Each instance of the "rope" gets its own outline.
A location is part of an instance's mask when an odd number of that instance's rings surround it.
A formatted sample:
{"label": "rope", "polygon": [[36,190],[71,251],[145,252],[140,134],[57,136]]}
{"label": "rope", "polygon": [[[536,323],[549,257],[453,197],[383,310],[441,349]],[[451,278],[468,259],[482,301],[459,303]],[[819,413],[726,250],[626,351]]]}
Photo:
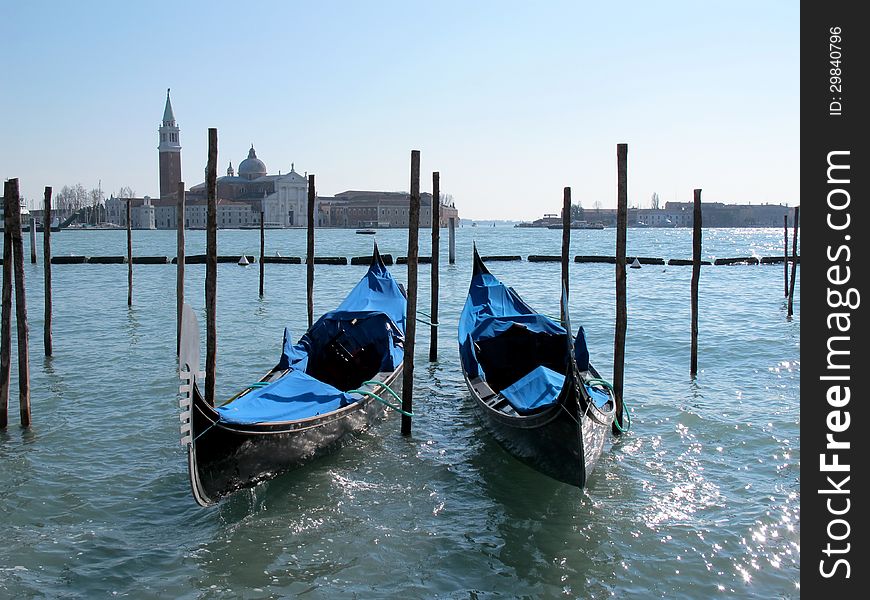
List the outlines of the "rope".
{"label": "rope", "polygon": [[[388,407],[389,408],[398,412],[405,416],[414,417],[413,413],[405,411],[399,406],[394,405],[373,392],[360,389],[354,389],[352,390],[348,390],[347,393],[357,393],[357,394],[369,396]],[[363,382],[363,385],[376,385],[381,386],[394,397],[397,401],[401,402],[401,398],[390,388],[379,381],[368,380]]]}
{"label": "rope", "polygon": [[[614,425],[620,432],[625,433],[630,429],[632,421],[628,405],[627,405],[623,398],[622,403],[624,411],[623,421],[628,424],[623,428],[618,421],[618,419],[614,419]],[[586,383],[590,385],[599,385],[606,388],[615,399],[616,395],[615,391],[611,383],[603,379],[598,378],[594,378],[587,381]]]}

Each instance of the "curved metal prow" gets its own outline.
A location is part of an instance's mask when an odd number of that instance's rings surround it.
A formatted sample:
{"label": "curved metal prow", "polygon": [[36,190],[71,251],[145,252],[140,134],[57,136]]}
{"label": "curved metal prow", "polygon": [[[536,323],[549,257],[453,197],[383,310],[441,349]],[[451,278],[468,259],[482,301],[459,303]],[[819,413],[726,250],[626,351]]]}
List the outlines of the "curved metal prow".
{"label": "curved metal prow", "polygon": [[193,442],[191,430],[192,426],[191,409],[193,401],[196,378],[203,378],[204,374],[200,372],[200,340],[198,323],[194,312],[188,303],[184,303],[182,313],[179,359],[179,376],[182,381],[179,391],[183,396],[179,401],[181,428],[181,445],[189,445]]}

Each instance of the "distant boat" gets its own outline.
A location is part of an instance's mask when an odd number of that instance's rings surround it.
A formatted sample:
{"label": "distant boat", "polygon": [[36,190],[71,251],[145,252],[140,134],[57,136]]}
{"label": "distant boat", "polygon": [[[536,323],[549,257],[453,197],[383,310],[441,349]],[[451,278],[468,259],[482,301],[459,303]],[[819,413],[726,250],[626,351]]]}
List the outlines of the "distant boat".
{"label": "distant boat", "polygon": [[364,234],[368,235],[377,233],[375,229],[357,229],[356,232],[358,234]]}
{"label": "distant boat", "polygon": [[[592,223],[585,221],[572,221],[570,228],[573,229],[582,229],[603,230],[605,227],[603,223],[597,222]],[[563,229],[562,224],[552,224],[547,226],[548,229],[555,229],[559,230]]]}

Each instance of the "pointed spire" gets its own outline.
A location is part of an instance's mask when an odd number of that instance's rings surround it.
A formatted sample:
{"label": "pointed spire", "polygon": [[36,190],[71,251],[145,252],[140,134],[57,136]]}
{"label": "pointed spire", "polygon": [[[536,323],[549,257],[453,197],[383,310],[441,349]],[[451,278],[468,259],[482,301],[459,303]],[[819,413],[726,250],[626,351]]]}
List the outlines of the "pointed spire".
{"label": "pointed spire", "polygon": [[175,125],[175,119],[172,108],[170,98],[170,88],[167,88],[167,95],[164,113],[163,117],[163,121],[164,125],[173,126]]}

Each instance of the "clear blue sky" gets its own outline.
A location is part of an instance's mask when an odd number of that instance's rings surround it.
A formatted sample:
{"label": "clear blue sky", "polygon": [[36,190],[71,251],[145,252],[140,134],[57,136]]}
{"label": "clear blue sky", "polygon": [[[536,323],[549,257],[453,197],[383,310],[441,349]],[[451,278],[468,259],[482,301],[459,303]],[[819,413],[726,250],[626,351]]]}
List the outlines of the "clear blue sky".
{"label": "clear blue sky", "polygon": [[799,7],[797,1],[649,2],[289,2],[40,2],[4,2],[2,49],[4,76],[0,98],[0,176],[19,178],[22,192],[31,202],[41,198],[43,187],[81,184],[110,193],[129,185],[139,195],[158,195],[157,135],[168,87],[181,131],[183,177],[188,187],[204,180],[208,127],[219,129],[219,174],[244,159],[252,142],[270,172],[296,170],[316,174],[318,194],[329,195],[349,189],[408,190],[410,149],[421,150],[422,190],[431,190],[431,171],[440,171],[442,192],[452,193],[463,218],[531,219],[560,210],[563,186],[571,186],[575,203],[613,207],[616,202],[616,143],[629,143],[629,203],[646,207],[654,191],[664,200],[691,201],[693,188],[703,188],[704,201],[799,204]]}

